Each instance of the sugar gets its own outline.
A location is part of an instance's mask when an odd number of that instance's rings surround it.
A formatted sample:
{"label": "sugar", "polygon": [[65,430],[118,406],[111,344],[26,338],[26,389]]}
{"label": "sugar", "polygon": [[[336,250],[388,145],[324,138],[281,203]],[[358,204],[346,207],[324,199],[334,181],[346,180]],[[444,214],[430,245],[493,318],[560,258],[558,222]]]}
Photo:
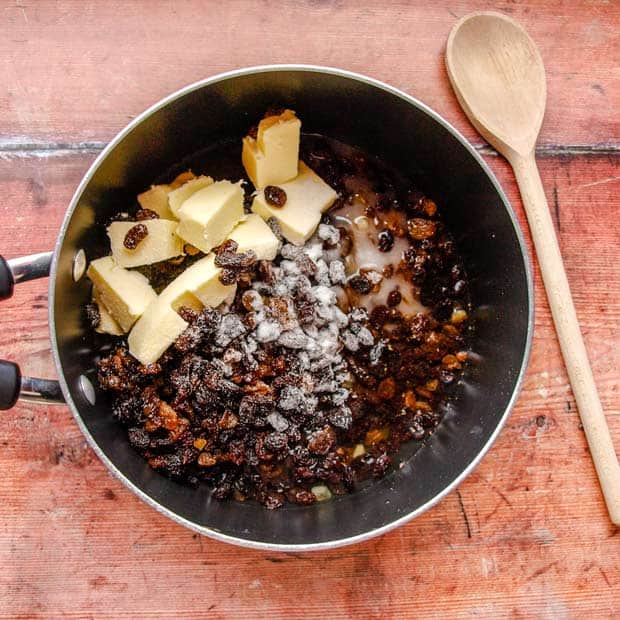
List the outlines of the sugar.
{"label": "sugar", "polygon": [[370,270],[363,273],[366,278],[373,286],[380,283],[383,279],[383,275],[378,272],[374,270]]}
{"label": "sugar", "polygon": [[356,335],[349,331],[344,331],[341,335],[342,341],[346,349],[352,352],[355,352],[359,350],[360,342]]}
{"label": "sugar", "polygon": [[350,393],[348,389],[342,388],[338,388],[333,392],[331,400],[332,404],[336,406],[340,406],[345,404],[348,398]]}
{"label": "sugar", "polygon": [[318,229],[317,234],[319,238],[325,241],[330,245],[335,245],[339,242],[340,238],[340,234],[337,228],[331,225],[320,223]]}
{"label": "sugar", "polygon": [[348,323],[348,318],[346,314],[336,306],[334,310],[333,318],[337,326],[340,328],[346,327]]}
{"label": "sugar", "polygon": [[368,315],[367,311],[363,308],[354,308],[349,314],[350,320],[357,322],[363,322],[368,319]]}
{"label": "sugar", "polygon": [[243,293],[241,314],[245,321],[232,311],[224,317],[215,339],[225,350],[220,368],[222,378],[231,376],[234,365],[239,364],[248,371],[258,368],[266,356],[281,355],[274,347],[279,347],[286,357],[286,369],[281,378],[291,384],[274,388],[278,411],[272,411],[267,417],[267,422],[277,433],[299,424],[299,417],[312,416],[312,425],[318,428],[327,424],[346,430],[352,425],[352,414],[347,405],[351,392],[345,387],[354,381],[342,351],[355,352],[364,347],[371,347],[369,355],[380,354],[371,331],[365,325],[369,315],[363,308],[355,308],[346,314],[339,305],[346,295],[340,285],[346,283],[346,270],[337,246],[340,235],[335,227],[322,223],[315,234],[302,248],[285,242],[281,247],[278,259],[260,270],[267,283],[257,280]]}
{"label": "sugar", "polygon": [[243,334],[247,331],[246,327],[238,316],[235,314],[230,313],[223,316],[218,327],[215,340],[217,345],[221,347],[226,347],[229,343]]}
{"label": "sugar", "polygon": [[280,262],[280,267],[285,275],[296,275],[302,273],[298,265],[295,261],[288,260],[284,260]]}
{"label": "sugar", "polygon": [[293,260],[298,257],[302,253],[302,249],[292,244],[284,244],[280,251],[281,256],[285,259]]}
{"label": "sugar", "polygon": [[266,320],[259,323],[254,333],[255,337],[258,342],[264,343],[276,341],[279,337],[281,333],[281,326],[277,321],[271,320]]}
{"label": "sugar", "polygon": [[308,337],[300,330],[293,331],[282,332],[277,339],[277,343],[282,346],[293,349],[302,349],[306,347],[308,343]]}
{"label": "sugar", "polygon": [[274,411],[267,416],[267,422],[278,432],[285,431],[289,427],[289,423],[287,419],[279,413]]}
{"label": "sugar", "polygon": [[315,279],[317,283],[323,286],[331,286],[331,280],[329,274],[329,268],[327,264],[323,259],[319,259],[316,263],[317,270],[315,275]]}
{"label": "sugar", "polygon": [[322,242],[312,239],[304,246],[303,250],[312,260],[316,261],[323,256],[323,246]]}
{"label": "sugar", "polygon": [[312,291],[315,297],[319,304],[326,306],[335,305],[336,303],[336,295],[334,291],[330,288],[326,286],[319,285],[312,288]]}
{"label": "sugar", "polygon": [[283,410],[287,411],[299,409],[303,411],[306,398],[304,391],[295,386],[285,386],[280,393],[280,398],[278,402],[278,407]]}
{"label": "sugar", "polygon": [[357,337],[361,345],[370,346],[374,344],[374,337],[371,331],[365,327],[363,327],[358,331]]}
{"label": "sugar", "polygon": [[352,422],[352,413],[349,407],[345,406],[342,406],[337,409],[332,410],[329,414],[329,421],[335,426],[346,430],[351,426]]}
{"label": "sugar", "polygon": [[346,281],[346,274],[344,265],[340,260],[335,260],[330,263],[329,268],[329,277],[332,284],[344,284]]}

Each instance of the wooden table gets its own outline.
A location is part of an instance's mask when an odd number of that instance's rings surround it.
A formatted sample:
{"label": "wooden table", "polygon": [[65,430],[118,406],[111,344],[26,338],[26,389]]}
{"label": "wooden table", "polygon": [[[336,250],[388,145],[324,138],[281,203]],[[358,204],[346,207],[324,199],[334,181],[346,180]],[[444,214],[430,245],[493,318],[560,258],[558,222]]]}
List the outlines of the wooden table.
{"label": "wooden table", "polygon": [[[237,548],[198,536],[154,512],[111,477],[86,444],[67,408],[18,404],[0,428],[0,618],[190,618],[207,617],[410,618],[415,617],[616,618],[620,617],[620,533],[609,523],[559,351],[536,265],[536,314],[533,353],[522,395],[497,443],[475,472],[450,496],[415,521],[383,537],[356,546],[308,554],[267,553]],[[446,37],[456,19],[475,9],[496,8],[520,20],[540,46],[548,77],[548,110],[539,145],[541,171],[595,376],[617,450],[620,446],[620,401],[618,397],[620,358],[620,227],[617,214],[620,189],[620,5],[615,1],[530,0],[526,2],[454,0],[448,2],[347,0],[110,2],[9,0],[0,2],[0,187],[2,191],[0,249],[7,258],[52,249],[67,204],[82,175],[108,140],[138,113],[163,96],[192,81],[239,66],[279,62],[304,62],[342,67],[382,79],[422,99],[459,128],[479,148],[507,192],[522,224],[525,220],[515,183],[506,163],[481,142],[460,111],[447,81],[443,55]],[[0,357],[19,361],[26,374],[54,377],[47,328],[47,281],[20,285],[12,301],[3,302],[0,324]]]}

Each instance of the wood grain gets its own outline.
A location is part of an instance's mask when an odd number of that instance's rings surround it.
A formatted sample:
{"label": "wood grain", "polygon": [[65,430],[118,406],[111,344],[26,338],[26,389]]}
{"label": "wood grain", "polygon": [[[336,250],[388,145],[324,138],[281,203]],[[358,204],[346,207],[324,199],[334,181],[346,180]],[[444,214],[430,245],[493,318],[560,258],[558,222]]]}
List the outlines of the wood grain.
{"label": "wood grain", "polygon": [[[616,618],[620,616],[620,532],[609,524],[535,266],[536,308],[534,350],[521,398],[496,444],[474,473],[452,494],[418,519],[381,538],[351,547],[313,554],[282,554],[245,550],[197,536],[150,509],[112,478],[87,446],[66,407],[38,407],[22,403],[4,416],[0,430],[0,618],[370,618]],[[617,370],[620,366],[620,227],[616,210],[620,181],[618,72],[620,11],[618,3],[550,0],[490,3],[461,0],[442,3],[347,1],[116,2],[15,2],[0,2],[0,75],[4,88],[0,90],[0,251],[8,257],[51,249],[70,196],[100,148],[131,117],[174,88],[221,70],[263,62],[315,62],[361,71],[401,87],[431,104],[479,144],[453,99],[443,67],[443,43],[455,19],[474,9],[495,8],[518,18],[539,43],[547,68],[550,107],[543,129],[542,176],[592,366],[616,448],[620,448],[620,403]],[[3,303],[0,318],[0,357],[17,360],[28,374],[54,377],[47,332],[47,282],[20,284],[13,299]],[[485,157],[507,192],[523,226],[525,220],[512,173],[504,160],[490,154]]]}
{"label": "wood grain", "polygon": [[133,117],[168,93],[192,82],[237,67],[274,63],[305,63],[335,66],[371,75],[415,95],[464,129],[469,137],[481,142],[454,105],[443,62],[446,37],[455,21],[471,11],[490,8],[505,12],[521,22],[539,46],[547,68],[549,107],[541,139],[541,145],[616,145],[620,142],[620,89],[618,32],[620,28],[620,5],[613,1],[534,0],[514,1],[455,0],[430,6],[426,0],[379,2],[371,0],[252,0],[163,2],[116,0],[106,2],[1,0],[0,5],[0,56],[4,61],[0,66],[0,136],[15,143],[64,143],[108,141]]}
{"label": "wood grain", "polygon": [[[111,477],[89,449],[66,408],[22,404],[4,415],[9,423],[0,428],[0,469],[4,472],[0,492],[0,618],[143,618],[182,618],[355,617],[380,618],[443,617],[613,617],[618,615],[620,534],[610,526],[579,421],[536,268],[536,331],[531,364],[520,400],[498,442],[474,474],[438,506],[406,526],[375,541],[329,552],[290,555],[243,550],[196,536],[151,510]],[[620,157],[578,156],[542,160],[542,177],[559,223],[559,237],[596,380],[617,446],[620,441],[620,415],[617,380],[620,324],[620,267],[616,261],[620,235],[613,200],[619,188]],[[0,184],[5,194],[0,245],[7,256],[50,248],[70,196],[93,156],[63,153],[49,157],[13,157],[0,161]],[[25,371],[53,377],[46,323],[46,283],[34,282],[19,286],[15,298],[3,304],[0,355],[20,362]],[[525,221],[511,173],[505,161],[493,156],[486,158],[511,198],[521,222]]]}

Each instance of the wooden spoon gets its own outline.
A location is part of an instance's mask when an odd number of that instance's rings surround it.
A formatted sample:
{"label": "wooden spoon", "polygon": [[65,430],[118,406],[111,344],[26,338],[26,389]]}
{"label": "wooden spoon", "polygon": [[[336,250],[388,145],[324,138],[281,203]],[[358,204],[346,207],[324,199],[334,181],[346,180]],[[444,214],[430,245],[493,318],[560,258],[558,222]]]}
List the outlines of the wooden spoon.
{"label": "wooden spoon", "polygon": [[513,168],[520,190],[551,310],[566,366],[591,453],[612,522],[620,526],[620,468],[598,395],[579,326],[553,225],[535,159],[535,144],[543,119],[546,100],[546,86],[544,66],[535,44],[521,26],[506,16],[495,12],[475,12],[461,19],[452,29],[447,43],[446,60],[448,75],[461,106],[479,133],[507,159]]}

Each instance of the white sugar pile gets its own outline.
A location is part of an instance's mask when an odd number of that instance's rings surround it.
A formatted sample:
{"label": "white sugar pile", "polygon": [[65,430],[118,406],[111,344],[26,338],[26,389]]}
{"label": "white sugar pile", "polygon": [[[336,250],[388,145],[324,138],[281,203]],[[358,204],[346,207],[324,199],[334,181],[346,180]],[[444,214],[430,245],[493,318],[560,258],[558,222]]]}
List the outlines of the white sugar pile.
{"label": "white sugar pile", "polygon": [[346,279],[345,267],[337,250],[339,231],[331,225],[321,224],[313,237],[302,248],[286,243],[280,249],[281,261],[270,264],[268,277],[253,282],[252,287],[243,293],[242,302],[247,314],[239,315],[231,311],[223,317],[215,340],[223,350],[223,361],[238,362],[243,359],[247,368],[256,368],[262,352],[273,351],[274,346],[281,347],[294,357],[294,364],[284,375],[295,375],[295,385],[285,385],[280,391],[277,402],[278,410],[267,417],[269,424],[277,431],[282,431],[289,427],[288,416],[302,412],[308,415],[325,416],[335,427],[348,428],[351,423],[351,412],[346,403],[349,395],[346,385],[350,385],[352,379],[343,356],[343,349],[354,352],[374,344],[373,335],[364,325],[368,318],[365,310],[357,308],[346,314],[338,306],[338,298]]}

